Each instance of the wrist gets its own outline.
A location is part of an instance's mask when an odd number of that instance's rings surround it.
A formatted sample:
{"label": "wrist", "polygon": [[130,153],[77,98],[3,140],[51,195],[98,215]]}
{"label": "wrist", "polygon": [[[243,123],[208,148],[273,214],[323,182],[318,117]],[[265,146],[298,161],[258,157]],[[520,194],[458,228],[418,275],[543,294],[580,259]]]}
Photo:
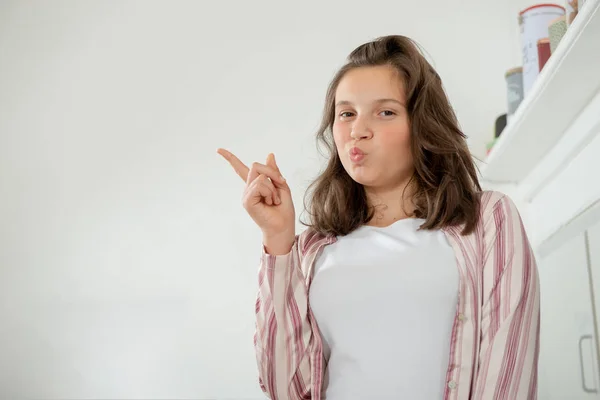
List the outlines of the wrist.
{"label": "wrist", "polygon": [[263,233],[263,245],[267,253],[271,255],[283,255],[287,254],[291,251],[295,241],[295,232],[281,232],[283,233],[273,234]]}

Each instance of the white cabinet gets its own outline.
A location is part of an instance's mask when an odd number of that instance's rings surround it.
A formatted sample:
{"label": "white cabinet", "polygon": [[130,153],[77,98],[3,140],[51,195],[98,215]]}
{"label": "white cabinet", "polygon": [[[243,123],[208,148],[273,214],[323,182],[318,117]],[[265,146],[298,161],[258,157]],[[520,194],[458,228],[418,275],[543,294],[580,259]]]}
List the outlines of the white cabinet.
{"label": "white cabinet", "polygon": [[586,254],[585,235],[581,233],[565,242],[546,256],[538,259],[541,293],[541,311],[539,377],[539,400],[558,400],[599,399],[596,343],[588,264]]}
{"label": "white cabinet", "polygon": [[588,229],[589,254],[593,279],[594,299],[594,303],[596,311],[597,320],[600,321],[600,246],[600,223],[597,223]]}
{"label": "white cabinet", "polygon": [[[597,222],[589,228],[587,232],[588,246],[588,255],[591,268],[592,283],[591,288],[592,297],[595,315],[596,330],[600,333],[600,222]],[[600,351],[597,358],[600,360]],[[598,339],[597,346],[600,341]]]}

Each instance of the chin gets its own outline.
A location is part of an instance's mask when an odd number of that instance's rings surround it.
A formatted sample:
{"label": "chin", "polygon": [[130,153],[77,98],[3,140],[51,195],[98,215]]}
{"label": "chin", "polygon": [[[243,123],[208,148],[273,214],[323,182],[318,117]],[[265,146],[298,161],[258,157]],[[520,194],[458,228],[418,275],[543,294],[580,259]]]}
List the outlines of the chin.
{"label": "chin", "polygon": [[354,170],[356,171],[349,172],[349,176],[356,182],[364,186],[375,186],[376,182],[376,179],[369,174],[364,172],[367,172],[365,171],[358,171]]}
{"label": "chin", "polygon": [[344,159],[342,164],[348,175],[356,182],[364,186],[376,186],[380,173],[377,173],[379,168],[373,168],[375,167],[364,162],[359,164],[352,163],[349,159]]}

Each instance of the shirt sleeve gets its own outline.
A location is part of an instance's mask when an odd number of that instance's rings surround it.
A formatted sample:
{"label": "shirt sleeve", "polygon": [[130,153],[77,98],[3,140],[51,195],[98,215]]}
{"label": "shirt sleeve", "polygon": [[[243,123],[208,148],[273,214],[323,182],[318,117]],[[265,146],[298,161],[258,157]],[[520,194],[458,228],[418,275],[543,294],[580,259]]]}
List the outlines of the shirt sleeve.
{"label": "shirt sleeve", "polygon": [[518,211],[515,205],[509,197],[504,195],[493,206],[487,216],[484,216],[484,256],[482,305],[479,365],[473,389],[474,399],[536,400],[537,396],[537,371],[539,350],[540,302],[540,289],[535,257]]}
{"label": "shirt sleeve", "polygon": [[288,254],[275,256],[267,254],[263,245],[259,273],[259,288],[256,303],[256,326],[254,341],[259,374],[259,383],[263,392],[272,400],[311,399],[311,379],[310,348],[312,341],[312,331],[308,315],[308,296],[305,279],[301,267],[300,237],[298,234],[292,249]]}

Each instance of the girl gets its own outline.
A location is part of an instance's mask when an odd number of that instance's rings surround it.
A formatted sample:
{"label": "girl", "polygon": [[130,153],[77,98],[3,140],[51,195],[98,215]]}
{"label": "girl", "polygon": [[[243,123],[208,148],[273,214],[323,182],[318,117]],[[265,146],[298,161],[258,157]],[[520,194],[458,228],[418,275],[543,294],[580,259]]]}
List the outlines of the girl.
{"label": "girl", "polygon": [[509,197],[499,192],[482,191],[466,141],[444,91],[440,78],[411,39],[401,36],[385,36],[356,48],[330,84],[318,138],[329,146],[330,156],[326,169],[311,186],[308,230],[295,235],[295,214],[290,190],[271,153],[265,164],[255,163],[249,168],[227,150],[218,149],[246,183],[243,205],[264,234],[256,311],[255,345],[261,389],[272,399],[485,399],[531,400],[536,398],[539,342],[539,283],[534,256],[517,209]]}

